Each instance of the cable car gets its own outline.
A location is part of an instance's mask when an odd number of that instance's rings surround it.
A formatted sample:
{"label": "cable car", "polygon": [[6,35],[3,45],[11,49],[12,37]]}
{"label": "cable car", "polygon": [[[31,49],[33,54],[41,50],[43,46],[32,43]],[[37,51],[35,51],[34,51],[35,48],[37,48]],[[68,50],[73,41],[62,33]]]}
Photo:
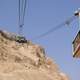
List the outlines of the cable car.
{"label": "cable car", "polygon": [[80,58],[80,31],[79,31],[73,42],[73,57]]}
{"label": "cable car", "polygon": [[[79,30],[79,32],[78,32],[76,37],[75,38],[73,42],[73,57],[78,58],[80,58],[80,29]],[[80,9],[79,9],[73,14],[78,17],[79,17],[79,28],[80,28]]]}

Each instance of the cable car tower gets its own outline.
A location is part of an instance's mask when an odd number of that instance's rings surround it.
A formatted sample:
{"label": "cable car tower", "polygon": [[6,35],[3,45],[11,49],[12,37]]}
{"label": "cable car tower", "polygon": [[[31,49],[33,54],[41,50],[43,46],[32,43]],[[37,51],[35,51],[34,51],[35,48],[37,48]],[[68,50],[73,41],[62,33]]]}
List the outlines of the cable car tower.
{"label": "cable car tower", "polygon": [[18,1],[19,5],[18,3],[19,7],[18,8],[19,12],[18,10],[19,14],[19,28],[18,35],[16,39],[18,39],[16,41],[20,43],[24,43],[27,42],[27,41],[23,34],[24,21],[25,14],[26,10],[26,6],[27,0],[18,0],[19,2]]}
{"label": "cable car tower", "polygon": [[73,42],[73,57],[78,58],[80,58],[80,8],[76,11],[75,11],[74,15],[78,17],[79,21],[79,31],[76,36]]}

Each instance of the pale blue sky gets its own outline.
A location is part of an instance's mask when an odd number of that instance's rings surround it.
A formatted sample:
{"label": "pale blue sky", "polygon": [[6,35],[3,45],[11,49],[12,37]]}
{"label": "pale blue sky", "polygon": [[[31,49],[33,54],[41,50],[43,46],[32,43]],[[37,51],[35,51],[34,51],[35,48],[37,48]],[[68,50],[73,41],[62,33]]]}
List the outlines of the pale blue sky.
{"label": "pale blue sky", "polygon": [[[37,43],[43,46],[45,49],[48,56],[52,57],[59,66],[60,70],[68,74],[71,80],[80,80],[80,59],[74,59],[72,56],[72,42],[78,31],[78,20],[73,21],[69,26],[65,26],[62,28],[43,38],[35,40],[32,40],[32,38],[45,32],[49,29],[50,29],[61,23],[65,20],[73,15],[75,10],[80,7],[80,0],[28,0],[28,6],[26,10],[25,22],[24,29],[24,35],[25,35],[27,39],[31,39],[34,43]],[[0,28],[8,31],[17,33],[18,31],[18,0],[0,0]]]}

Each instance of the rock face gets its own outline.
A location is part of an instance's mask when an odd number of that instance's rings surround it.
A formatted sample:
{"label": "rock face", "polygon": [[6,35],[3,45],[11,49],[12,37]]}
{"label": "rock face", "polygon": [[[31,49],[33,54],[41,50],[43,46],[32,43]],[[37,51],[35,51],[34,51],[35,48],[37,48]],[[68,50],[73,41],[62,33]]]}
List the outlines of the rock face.
{"label": "rock face", "polygon": [[14,38],[15,38],[15,35],[12,35],[4,31],[1,31],[0,29],[0,80],[69,80],[64,73],[60,72],[55,62],[53,62],[50,58],[46,57],[45,52],[43,48],[41,46],[37,45],[34,44],[29,41],[28,41],[25,43],[20,43],[16,42]]}

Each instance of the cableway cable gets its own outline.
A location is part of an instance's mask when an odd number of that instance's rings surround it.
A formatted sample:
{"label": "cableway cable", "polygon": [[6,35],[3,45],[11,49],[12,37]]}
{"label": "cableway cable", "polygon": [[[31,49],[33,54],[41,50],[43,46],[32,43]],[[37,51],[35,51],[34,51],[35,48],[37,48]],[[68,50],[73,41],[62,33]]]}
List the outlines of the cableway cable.
{"label": "cableway cable", "polygon": [[68,25],[75,19],[77,18],[74,16],[71,17],[62,23],[56,26],[51,28],[51,29],[46,32],[44,32],[44,33],[33,38],[32,39],[32,40],[36,40],[44,37],[48,35],[61,28],[66,25]]}
{"label": "cableway cable", "polygon": [[27,0],[19,0],[19,35],[23,36],[22,35],[24,23],[24,19],[26,10]]}

